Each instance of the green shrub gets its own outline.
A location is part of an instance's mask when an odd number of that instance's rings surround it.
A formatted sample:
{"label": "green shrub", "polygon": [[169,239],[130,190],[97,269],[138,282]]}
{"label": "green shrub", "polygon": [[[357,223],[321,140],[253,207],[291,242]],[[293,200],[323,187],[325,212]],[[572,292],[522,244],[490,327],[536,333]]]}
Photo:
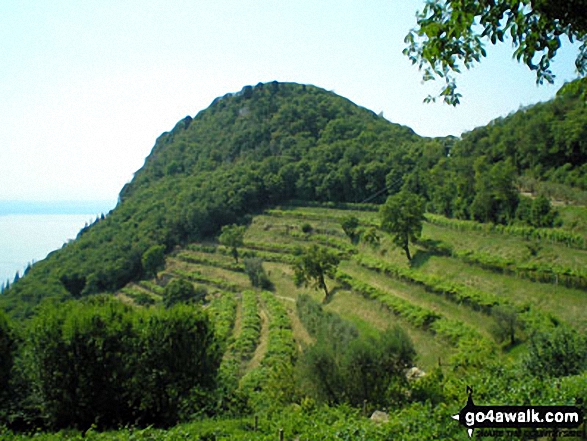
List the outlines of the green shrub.
{"label": "green shrub", "polygon": [[301,228],[302,232],[306,234],[308,234],[312,233],[314,229],[312,225],[308,223],[304,223]]}
{"label": "green shrub", "polygon": [[168,308],[178,303],[197,303],[202,301],[205,299],[207,292],[206,288],[201,287],[194,288],[193,284],[183,279],[173,279],[166,285],[163,298],[164,305]]}
{"label": "green shrub", "polygon": [[558,326],[550,330],[546,330],[540,331],[531,337],[529,344],[529,350],[528,355],[525,361],[525,366],[530,373],[539,377],[560,377],[578,374],[587,370],[587,339],[573,330],[562,326]]}
{"label": "green shrub", "polygon": [[263,262],[260,258],[252,257],[248,257],[250,258],[245,258],[244,263],[245,272],[248,276],[251,282],[252,286],[263,289],[268,290],[273,290],[273,285],[265,271],[263,267]]}
{"label": "green shrub", "polygon": [[219,360],[213,333],[207,317],[201,309],[185,306],[178,306],[167,310],[158,308],[137,310],[110,297],[93,297],[85,302],[71,302],[57,306],[46,306],[28,326],[29,339],[26,350],[30,355],[26,369],[29,373],[28,380],[38,395],[38,404],[47,424],[53,428],[73,427],[86,428],[96,424],[99,428],[133,424],[173,425],[187,415],[184,410],[188,406],[194,411],[202,410],[207,404],[203,398],[212,390]]}
{"label": "green shrub", "polygon": [[142,254],[141,262],[144,274],[149,277],[155,277],[158,271],[164,267],[165,261],[165,254],[164,256],[165,249],[164,245],[153,245]]}

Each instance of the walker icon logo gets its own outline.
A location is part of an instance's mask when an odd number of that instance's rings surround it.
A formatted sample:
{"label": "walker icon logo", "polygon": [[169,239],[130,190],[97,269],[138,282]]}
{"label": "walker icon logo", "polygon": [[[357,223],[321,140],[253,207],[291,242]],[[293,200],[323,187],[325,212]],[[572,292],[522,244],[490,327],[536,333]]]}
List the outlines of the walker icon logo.
{"label": "walker icon logo", "polygon": [[570,429],[579,427],[584,419],[580,409],[574,406],[478,406],[474,404],[472,396],[474,390],[467,385],[468,400],[464,408],[457,414],[451,417],[456,420],[468,430],[469,437],[472,437],[474,429],[487,428],[497,429],[516,428],[529,428]]}

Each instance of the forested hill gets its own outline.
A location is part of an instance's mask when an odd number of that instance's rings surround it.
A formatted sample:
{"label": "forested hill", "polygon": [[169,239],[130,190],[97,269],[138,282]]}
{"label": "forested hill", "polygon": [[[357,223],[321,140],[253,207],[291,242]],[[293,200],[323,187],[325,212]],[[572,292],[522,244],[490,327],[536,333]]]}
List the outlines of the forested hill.
{"label": "forested hill", "polygon": [[80,233],[76,240],[37,264],[2,296],[3,306],[15,316],[29,315],[40,299],[77,297],[98,292],[114,290],[143,275],[142,257],[151,246],[162,245],[168,251],[179,244],[213,235],[225,224],[244,221],[244,216],[276,203],[291,199],[360,202],[392,184],[391,189],[401,188],[401,178],[426,156],[432,164],[445,154],[443,145],[418,137],[411,129],[394,124],[347,100],[317,87],[273,82],[245,88],[240,92],[219,98],[193,118],[188,117],[179,122],[173,130],[160,136],[144,165],[121,191],[118,206],[104,218]]}
{"label": "forested hill", "polygon": [[178,245],[215,235],[223,225],[247,221],[249,215],[284,201],[379,202],[403,188],[424,196],[428,211],[454,217],[501,223],[524,223],[542,227],[557,224],[547,199],[537,199],[541,203],[519,196],[521,176],[532,191],[546,182],[554,183],[577,199],[587,187],[585,180],[587,109],[581,94],[576,91],[563,94],[551,102],[537,105],[464,135],[462,141],[452,137],[438,139],[422,138],[408,128],[393,123],[335,94],[313,86],[273,82],[244,87],[240,92],[219,98],[193,118],[187,116],[171,131],[160,136],[144,165],[121,191],[118,206],[105,217],[81,232],[76,240],[33,266],[27,274],[0,296],[0,304],[14,316],[28,316],[43,298],[61,299],[114,290],[145,275],[145,256],[152,247],[162,247],[168,252]]}
{"label": "forested hill", "polygon": [[[405,184],[415,192],[422,194],[428,201],[428,210],[451,217],[504,224],[521,223],[530,224],[536,227],[550,227],[557,224],[555,217],[550,211],[549,200],[583,205],[587,205],[587,107],[586,103],[587,81],[583,79],[564,86],[555,99],[528,107],[464,134],[451,150],[448,158],[442,158],[430,171],[418,165],[412,174],[405,177]],[[542,196],[539,200],[521,196],[521,193],[531,193],[533,197]],[[532,210],[545,214],[532,219]]]}

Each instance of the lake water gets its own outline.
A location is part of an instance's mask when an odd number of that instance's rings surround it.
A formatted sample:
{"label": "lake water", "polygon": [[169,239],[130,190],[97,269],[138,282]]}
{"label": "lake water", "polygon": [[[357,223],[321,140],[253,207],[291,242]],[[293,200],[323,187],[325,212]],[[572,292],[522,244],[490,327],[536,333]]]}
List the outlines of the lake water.
{"label": "lake water", "polygon": [[95,220],[96,215],[61,215],[57,214],[45,215],[38,214],[32,215],[19,215],[0,215],[0,284],[8,281],[12,282],[17,271],[22,274],[28,263],[42,260],[52,251],[62,247],[67,241],[76,237],[81,228]]}
{"label": "lake water", "polygon": [[[0,285],[8,280],[12,282],[17,271],[22,275],[24,270],[29,263],[39,261],[45,258],[50,252],[60,248],[69,240],[74,239],[84,226],[93,222],[99,213],[106,213],[108,209],[98,209],[94,207],[87,210],[89,214],[71,214],[77,210],[62,208],[54,211],[70,212],[69,214],[57,213],[47,214],[47,209],[29,209],[27,213],[12,207],[9,211],[6,204],[0,203]],[[39,211],[43,213],[30,214]]]}

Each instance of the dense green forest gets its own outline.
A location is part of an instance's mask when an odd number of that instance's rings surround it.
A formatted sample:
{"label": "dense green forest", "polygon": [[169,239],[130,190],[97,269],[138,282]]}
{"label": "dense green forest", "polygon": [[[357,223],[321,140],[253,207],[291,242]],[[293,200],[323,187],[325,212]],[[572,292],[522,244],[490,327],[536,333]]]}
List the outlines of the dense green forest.
{"label": "dense green forest", "polygon": [[[190,436],[195,439],[275,439],[279,428],[302,439],[466,438],[466,432],[449,418],[466,403],[465,386],[474,385],[476,400],[504,404],[582,404],[587,397],[587,317],[585,313],[587,246],[587,113],[583,81],[564,87],[555,99],[519,111],[456,138],[425,138],[345,99],[313,86],[276,82],[251,86],[215,100],[209,107],[160,136],[144,165],[121,191],[116,208],[80,232],[77,239],[32,266],[23,277],[2,291],[0,304],[0,424],[13,431],[87,429],[98,439]],[[388,409],[388,423],[375,424],[364,416],[375,409]],[[253,415],[262,416],[255,436]],[[97,432],[121,427],[136,427],[118,432]]]}

